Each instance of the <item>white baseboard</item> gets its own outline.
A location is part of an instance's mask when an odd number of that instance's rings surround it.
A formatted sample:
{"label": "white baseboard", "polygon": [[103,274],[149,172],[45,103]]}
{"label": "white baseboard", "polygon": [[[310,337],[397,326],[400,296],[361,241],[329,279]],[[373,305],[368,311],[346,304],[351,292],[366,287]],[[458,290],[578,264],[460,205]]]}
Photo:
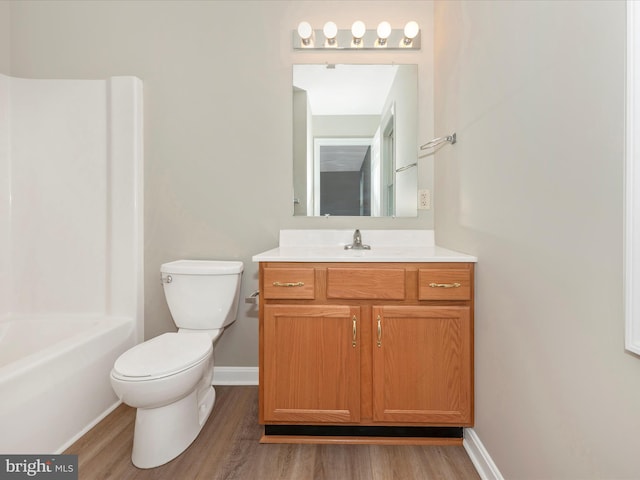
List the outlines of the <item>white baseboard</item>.
{"label": "white baseboard", "polygon": [[213,385],[258,385],[258,367],[214,367]]}
{"label": "white baseboard", "polygon": [[463,445],[473,464],[482,480],[504,480],[504,478],[491,458],[489,454],[476,433],[473,428],[464,428],[464,434]]}

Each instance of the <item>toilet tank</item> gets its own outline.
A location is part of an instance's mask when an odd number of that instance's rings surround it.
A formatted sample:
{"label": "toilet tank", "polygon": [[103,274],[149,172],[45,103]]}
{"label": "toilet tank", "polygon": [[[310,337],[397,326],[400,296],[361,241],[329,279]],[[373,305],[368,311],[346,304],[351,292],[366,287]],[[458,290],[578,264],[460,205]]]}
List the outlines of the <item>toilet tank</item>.
{"label": "toilet tank", "polygon": [[236,261],[178,260],[161,265],[161,276],[166,300],[176,326],[180,328],[199,330],[221,329],[234,321],[237,313],[243,262]]}

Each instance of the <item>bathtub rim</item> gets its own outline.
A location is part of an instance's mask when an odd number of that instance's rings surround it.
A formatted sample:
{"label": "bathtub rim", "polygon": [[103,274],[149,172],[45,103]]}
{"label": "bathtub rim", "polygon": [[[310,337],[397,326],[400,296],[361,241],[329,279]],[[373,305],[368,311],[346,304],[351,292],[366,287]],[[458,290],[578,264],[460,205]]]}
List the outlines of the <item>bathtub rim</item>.
{"label": "bathtub rim", "polygon": [[46,348],[26,355],[14,361],[0,367],[0,386],[13,380],[17,377],[43,365],[61,355],[71,352],[78,344],[91,341],[108,331],[116,329],[130,323],[132,331],[136,329],[136,320],[132,318],[94,314],[81,315],[83,314],[57,315],[16,315],[0,320],[0,324],[16,321],[42,321],[53,322],[71,318],[78,319],[86,318],[86,321],[99,320],[100,323],[57,342]]}

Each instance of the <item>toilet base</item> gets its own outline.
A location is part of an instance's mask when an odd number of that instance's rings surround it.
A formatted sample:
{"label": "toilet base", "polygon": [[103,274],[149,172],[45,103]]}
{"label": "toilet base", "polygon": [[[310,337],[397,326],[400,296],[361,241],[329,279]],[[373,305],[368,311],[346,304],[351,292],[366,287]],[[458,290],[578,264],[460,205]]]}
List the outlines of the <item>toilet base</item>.
{"label": "toilet base", "polygon": [[184,452],[197,437],[213,408],[215,401],[215,389],[209,384],[202,388],[198,388],[182,399],[162,407],[146,409],[138,408],[136,414],[132,455],[132,461],[135,466],[142,469],[154,468],[169,462]]}

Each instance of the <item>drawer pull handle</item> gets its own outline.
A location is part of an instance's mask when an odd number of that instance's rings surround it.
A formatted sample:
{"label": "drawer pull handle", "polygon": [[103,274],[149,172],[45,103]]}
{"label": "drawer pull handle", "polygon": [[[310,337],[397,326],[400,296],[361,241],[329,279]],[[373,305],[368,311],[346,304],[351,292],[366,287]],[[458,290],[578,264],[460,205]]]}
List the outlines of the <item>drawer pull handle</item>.
{"label": "drawer pull handle", "polygon": [[382,345],[382,332],[381,319],[379,314],[377,317],[377,347],[381,347]]}
{"label": "drawer pull handle", "polygon": [[352,321],[352,347],[356,348],[357,332],[357,319],[355,315],[354,314]]}
{"label": "drawer pull handle", "polygon": [[461,284],[457,282],[453,283],[431,283],[430,282],[429,287],[434,288],[457,288],[461,287]]}
{"label": "drawer pull handle", "polygon": [[304,282],[285,282],[283,283],[281,282],[276,281],[272,283],[274,287],[300,287],[304,286]]}

